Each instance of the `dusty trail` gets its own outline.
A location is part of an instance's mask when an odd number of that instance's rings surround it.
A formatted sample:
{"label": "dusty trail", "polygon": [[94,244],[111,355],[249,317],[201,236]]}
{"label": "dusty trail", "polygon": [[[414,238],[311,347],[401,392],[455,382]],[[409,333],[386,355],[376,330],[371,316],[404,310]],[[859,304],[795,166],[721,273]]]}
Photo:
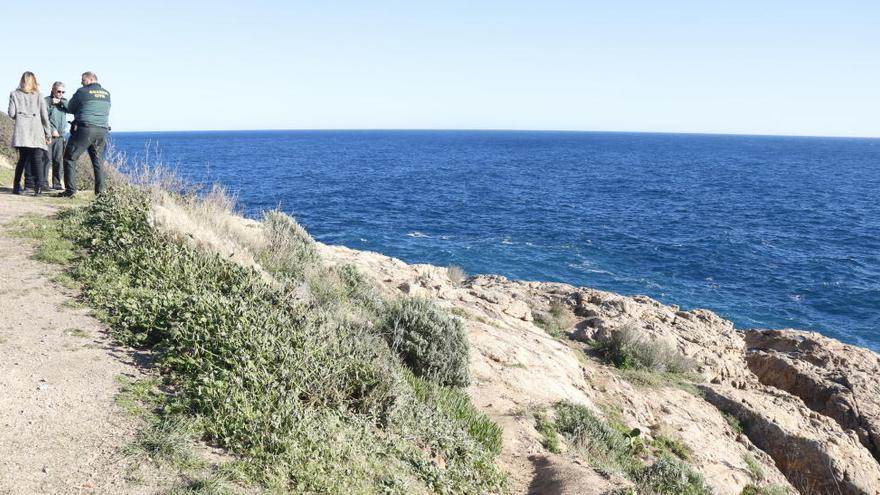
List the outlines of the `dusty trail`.
{"label": "dusty trail", "polygon": [[72,306],[72,293],[50,280],[60,271],[59,267],[32,260],[34,249],[30,242],[10,235],[9,223],[27,214],[50,215],[56,210],[45,201],[27,196],[14,196],[5,187],[0,193],[0,494],[73,493],[154,493],[158,487],[155,483],[127,479],[129,461],[122,452],[137,430],[136,420],[125,416],[114,404],[120,376],[138,377],[142,374],[130,352],[111,343],[102,324],[82,310]]}

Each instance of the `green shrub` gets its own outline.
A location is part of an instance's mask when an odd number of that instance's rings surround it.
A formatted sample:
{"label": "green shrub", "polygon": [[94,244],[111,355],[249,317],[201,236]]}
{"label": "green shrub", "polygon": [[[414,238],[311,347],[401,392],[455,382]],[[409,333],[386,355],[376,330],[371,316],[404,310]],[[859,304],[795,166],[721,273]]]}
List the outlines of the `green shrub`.
{"label": "green shrub", "polygon": [[389,305],[380,328],[390,346],[413,372],[417,376],[424,377],[442,385],[457,386],[465,386],[469,383],[468,362],[468,345],[463,325],[460,320],[451,317],[428,300],[413,298],[403,298]]}
{"label": "green shrub", "polygon": [[651,464],[645,465],[641,459],[643,444],[636,429],[627,434],[620,431],[622,427],[614,428],[599,419],[584,406],[564,401],[556,404],[556,428],[573,445],[598,469],[621,473],[636,484],[640,493],[662,495],[708,495],[710,492],[700,475],[678,459],[663,454],[667,449],[661,449],[661,455]]}
{"label": "green shrub", "polygon": [[686,460],[691,456],[691,451],[689,447],[679,440],[673,439],[663,435],[656,435],[650,445],[662,452],[667,452],[682,460]]}
{"label": "green shrub", "polygon": [[[68,214],[64,231],[88,255],[75,258],[72,275],[83,284],[83,294],[122,342],[151,349],[155,364],[173,391],[163,408],[163,421],[191,417],[198,434],[232,451],[241,460],[240,475],[282,492],[353,493],[475,493],[500,492],[505,479],[493,460],[500,448],[500,429],[475,410],[465,394],[412,378],[384,337],[356,312],[339,312],[335,297],[298,299],[289,297],[298,281],[267,282],[260,273],[181,243],[153,227],[150,217],[150,193],[133,187],[119,187],[99,197],[85,209]],[[467,370],[467,349],[459,322],[459,347],[448,342],[416,348],[418,358],[431,357],[434,361],[420,361],[425,376],[461,384],[461,369]],[[342,286],[332,291],[366,313],[368,283],[349,267],[329,270],[319,266],[310,273],[334,273]],[[421,324],[424,316],[433,327],[405,332],[436,339],[435,329],[448,329],[450,318],[433,306],[414,319]],[[146,449],[175,456],[175,436],[155,429],[142,442]],[[405,305],[402,321],[413,321],[410,307]]]}
{"label": "green shrub", "polygon": [[599,350],[604,354],[605,358],[619,368],[624,369],[647,369],[655,372],[680,373],[686,373],[694,369],[694,362],[682,355],[665,343],[652,341],[644,339],[640,330],[634,324],[627,324],[611,332],[610,338],[599,346]]}
{"label": "green shrub", "polygon": [[560,302],[555,301],[551,304],[548,312],[534,311],[534,323],[545,331],[549,335],[555,338],[561,338],[565,329],[569,328],[574,322],[573,314]]}
{"label": "green shrub", "polygon": [[557,429],[555,424],[547,419],[544,413],[536,413],[534,416],[536,423],[536,429],[542,436],[542,445],[548,450],[553,453],[560,453],[561,451],[560,441]]}
{"label": "green shrub", "polygon": [[791,492],[787,488],[777,485],[772,485],[761,487],[751,484],[744,487],[740,493],[740,495],[789,495]]}
{"label": "green shrub", "polygon": [[632,443],[627,436],[606,424],[598,418],[586,407],[566,401],[556,404],[556,427],[568,440],[570,444],[582,450],[596,467],[607,470],[629,472],[638,464],[632,448]]}
{"label": "green shrub", "polygon": [[296,280],[304,280],[307,271],[319,265],[321,260],[314,240],[294,219],[280,211],[275,210],[264,213],[263,232],[266,242],[266,246],[259,255],[258,259],[265,269],[276,274],[284,274]]}
{"label": "green shrub", "polygon": [[633,476],[635,483],[643,489],[643,493],[662,495],[708,495],[712,492],[706,486],[702,477],[688,466],[677,459],[672,457],[661,457],[652,464],[636,471]]}

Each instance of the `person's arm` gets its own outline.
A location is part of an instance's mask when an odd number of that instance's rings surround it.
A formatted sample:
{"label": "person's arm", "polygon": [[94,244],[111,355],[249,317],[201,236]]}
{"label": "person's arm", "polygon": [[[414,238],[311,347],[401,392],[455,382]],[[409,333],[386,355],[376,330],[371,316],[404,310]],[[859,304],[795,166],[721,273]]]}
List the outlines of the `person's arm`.
{"label": "person's arm", "polygon": [[56,104],[57,108],[66,113],[73,113],[68,107],[68,102],[67,98],[62,97],[57,105]]}
{"label": "person's arm", "polygon": [[[55,124],[52,120],[50,115],[49,123],[50,125],[50,129],[52,132],[52,137],[57,137],[60,131],[57,128]],[[52,106],[56,106],[51,104],[52,97],[50,96],[43,99],[47,109],[47,113],[49,110]]]}
{"label": "person's arm", "polygon": [[80,104],[79,98],[79,94],[75,93],[71,99],[67,103],[65,110],[67,113],[74,114],[78,111]]}
{"label": "person's arm", "polygon": [[48,114],[47,107],[44,97],[39,97],[40,105],[40,115],[44,130],[47,142],[51,141],[52,135],[52,131],[53,127],[49,119]]}
{"label": "person's arm", "polygon": [[9,101],[8,110],[7,112],[10,118],[15,119],[16,117],[17,111],[13,94],[10,94]]}

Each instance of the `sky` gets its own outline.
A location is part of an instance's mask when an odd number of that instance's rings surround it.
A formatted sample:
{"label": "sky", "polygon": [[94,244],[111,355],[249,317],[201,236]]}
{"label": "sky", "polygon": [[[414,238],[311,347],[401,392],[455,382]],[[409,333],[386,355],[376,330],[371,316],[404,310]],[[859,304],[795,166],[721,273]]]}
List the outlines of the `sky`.
{"label": "sky", "polygon": [[0,9],[7,45],[0,58],[0,79],[13,91],[23,70],[35,71],[45,93],[56,79],[76,90],[82,71],[93,70],[113,98],[111,121],[114,131],[273,129],[516,129],[722,133],[880,137],[880,2],[874,1],[571,1],[325,1],[148,1],[73,3],[56,9],[3,0]]}

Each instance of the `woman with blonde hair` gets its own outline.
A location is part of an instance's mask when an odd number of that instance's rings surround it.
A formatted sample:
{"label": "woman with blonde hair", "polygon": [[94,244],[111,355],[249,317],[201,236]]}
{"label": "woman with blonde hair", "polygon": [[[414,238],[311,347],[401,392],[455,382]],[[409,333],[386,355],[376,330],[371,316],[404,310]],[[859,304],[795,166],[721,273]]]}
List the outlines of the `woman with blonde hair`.
{"label": "woman with blonde hair", "polygon": [[26,167],[34,182],[34,195],[39,196],[46,182],[43,172],[43,163],[48,144],[51,139],[51,128],[45,101],[39,90],[39,86],[35,75],[31,71],[23,72],[18,88],[10,93],[8,112],[9,116],[14,120],[14,127],[12,137],[12,146],[17,148],[19,156],[14,175],[13,194],[21,194],[21,176]]}

